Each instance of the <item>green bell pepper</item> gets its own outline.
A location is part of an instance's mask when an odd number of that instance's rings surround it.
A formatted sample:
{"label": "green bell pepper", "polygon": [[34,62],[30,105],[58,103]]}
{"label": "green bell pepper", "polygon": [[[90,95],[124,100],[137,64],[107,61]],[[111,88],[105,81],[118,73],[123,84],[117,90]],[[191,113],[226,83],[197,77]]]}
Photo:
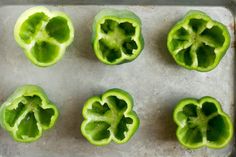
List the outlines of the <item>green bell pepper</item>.
{"label": "green bell pepper", "polygon": [[43,7],[33,7],[33,8],[26,10],[18,19],[15,26],[14,33],[15,39],[18,44],[22,47],[27,57],[30,61],[36,65],[44,67],[49,66],[54,64],[60,60],[64,54],[67,47],[72,43],[74,36],[74,29],[71,21],[69,17],[65,13],[56,11],[51,13],[47,8]]}
{"label": "green bell pepper", "polygon": [[209,71],[215,68],[219,63],[222,58],[225,54],[230,44],[230,36],[226,26],[225,26],[219,22],[212,20],[209,16],[204,13],[200,11],[189,11],[186,16],[175,25],[169,32],[167,42],[167,46],[169,51],[173,57],[177,64],[181,66],[191,70],[195,70],[204,72]]}
{"label": "green bell pepper", "polygon": [[144,46],[144,42],[143,37],[141,31],[141,21],[137,15],[130,11],[126,10],[104,9],[98,13],[95,17],[92,30],[93,30],[92,35],[92,43],[94,51],[98,59],[102,62],[106,64],[114,65],[116,64],[120,64],[131,61],[138,57],[142,50]]}
{"label": "green bell pepper", "polygon": [[174,110],[173,117],[178,127],[176,132],[177,138],[182,145],[187,148],[194,149],[199,148],[205,146],[216,149],[222,148],[226,146],[230,141],[233,135],[233,125],[231,121],[229,116],[225,113],[223,111],[219,102],[215,99],[211,97],[207,96],[199,100],[188,98],[181,100],[177,105]]}
{"label": "green bell pepper", "polygon": [[4,102],[0,108],[0,123],[3,128],[8,131],[15,141],[22,142],[32,142],[38,140],[42,135],[43,131],[53,127],[58,117],[58,110],[56,106],[49,101],[46,95],[43,90],[39,87],[34,85],[26,85],[16,89],[16,91],[8,98],[6,102]]}
{"label": "green bell pepper", "polygon": [[84,137],[92,144],[100,146],[109,144],[112,140],[117,143],[120,144],[127,142],[133,135],[139,127],[139,119],[136,113],[132,110],[133,106],[133,100],[131,96],[126,92],[120,89],[111,89],[104,93],[101,97],[95,96],[88,99],[83,108],[82,115],[83,113],[84,120],[81,125],[81,131]]}

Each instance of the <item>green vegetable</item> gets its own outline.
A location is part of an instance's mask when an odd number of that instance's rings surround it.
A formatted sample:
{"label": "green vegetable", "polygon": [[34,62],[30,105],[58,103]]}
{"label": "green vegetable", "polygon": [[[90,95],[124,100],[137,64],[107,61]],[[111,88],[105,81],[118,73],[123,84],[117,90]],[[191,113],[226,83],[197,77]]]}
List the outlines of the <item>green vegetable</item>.
{"label": "green vegetable", "polygon": [[18,19],[15,26],[14,33],[15,39],[19,45],[23,48],[25,54],[30,61],[36,65],[44,67],[49,66],[54,64],[61,59],[64,54],[67,47],[72,43],[74,36],[74,29],[71,21],[68,16],[61,12],[50,12],[47,8],[43,7],[35,7],[30,9],[29,9],[22,14]]}
{"label": "green vegetable", "polygon": [[219,22],[212,20],[209,16],[204,13],[200,11],[189,11],[186,16],[175,25],[168,34],[167,45],[169,51],[173,57],[177,64],[191,70],[195,70],[204,72],[209,71],[215,68],[219,63],[222,58],[225,54],[230,44],[230,36],[226,26],[225,26]]}
{"label": "green vegetable", "polygon": [[174,120],[178,126],[176,133],[178,139],[181,144],[187,148],[193,149],[198,148],[205,146],[216,149],[222,148],[226,146],[230,141],[232,137],[233,133],[233,125],[228,115],[222,111],[220,103],[215,99],[211,97],[207,96],[202,98],[199,100],[188,98],[180,101],[175,108],[173,116]]}
{"label": "green vegetable", "polygon": [[97,14],[94,20],[93,26],[92,41],[94,51],[98,59],[103,63],[112,65],[119,64],[132,61],[139,55],[143,48],[144,44],[143,37],[141,31],[141,21],[137,15],[130,11],[126,10],[104,9]]}
{"label": "green vegetable", "polygon": [[131,96],[126,92],[120,89],[111,89],[104,93],[101,97],[95,96],[88,99],[83,108],[82,112],[84,119],[81,126],[81,131],[84,136],[91,144],[98,145],[105,145],[109,144],[112,140],[117,143],[120,144],[127,142],[131,138],[138,128],[139,124],[139,119],[135,112],[132,110],[133,106],[133,100]]}
{"label": "green vegetable", "polygon": [[16,91],[8,98],[6,102],[4,102],[0,108],[0,123],[3,128],[8,131],[15,141],[22,142],[32,142],[38,140],[42,135],[43,131],[48,129],[52,127],[56,121],[58,117],[58,110],[55,105],[50,102],[47,97],[43,90],[39,87],[34,85],[26,85],[16,89]]}

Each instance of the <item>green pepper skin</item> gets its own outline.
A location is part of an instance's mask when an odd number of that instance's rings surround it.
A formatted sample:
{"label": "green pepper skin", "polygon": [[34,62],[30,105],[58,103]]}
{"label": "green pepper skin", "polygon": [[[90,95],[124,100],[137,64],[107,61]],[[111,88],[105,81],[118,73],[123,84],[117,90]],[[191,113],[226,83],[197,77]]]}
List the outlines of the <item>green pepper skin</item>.
{"label": "green pepper skin", "polygon": [[215,68],[219,63],[229,47],[230,43],[230,35],[226,27],[221,23],[213,20],[207,15],[204,12],[192,10],[187,13],[185,17],[181,20],[174,26],[172,28],[168,34],[167,42],[167,46],[169,51],[176,62],[179,65],[190,70],[196,70],[202,72],[206,72],[211,70]]}
{"label": "green pepper skin", "polygon": [[141,21],[139,17],[131,11],[125,10],[107,9],[103,9],[96,15],[94,21],[92,29],[92,43],[95,54],[100,61],[106,64],[113,65],[125,63],[130,62],[137,58],[139,54],[140,54],[144,47],[144,40],[141,31]]}
{"label": "green pepper skin", "polygon": [[24,86],[17,88],[15,92],[1,105],[0,110],[0,123],[3,128],[12,136],[15,141],[20,142],[32,142],[38,140],[42,135],[43,131],[47,130],[53,127],[59,115],[57,107],[52,103],[48,100],[47,96],[44,92],[43,89],[38,86],[34,85],[24,85]]}
{"label": "green pepper skin", "polygon": [[126,92],[120,89],[110,89],[101,96],[102,97],[95,96],[88,99],[83,108],[82,115],[83,113],[84,120],[81,125],[81,131],[84,137],[92,144],[99,146],[108,145],[112,140],[117,143],[120,144],[126,143],[135,133],[139,126],[139,119],[136,113],[132,110],[133,106],[133,100],[131,96]]}
{"label": "green pepper skin", "polygon": [[74,38],[74,30],[73,25],[69,17],[65,13],[56,11],[51,12],[46,8],[41,6],[39,7],[34,7],[27,10],[19,17],[16,23],[14,30],[14,35],[16,41],[23,50],[28,59],[34,64],[38,66],[45,67],[50,66],[58,62],[63,56],[65,52],[67,47],[71,44]]}
{"label": "green pepper skin", "polygon": [[204,146],[215,149],[219,149],[225,147],[229,143],[232,138],[233,134],[233,125],[231,121],[229,116],[223,111],[219,102],[215,99],[211,97],[207,96],[199,100],[188,98],[181,100],[176,106],[173,114],[173,118],[178,127],[176,133],[177,138],[182,145],[187,148],[192,149],[196,149]]}

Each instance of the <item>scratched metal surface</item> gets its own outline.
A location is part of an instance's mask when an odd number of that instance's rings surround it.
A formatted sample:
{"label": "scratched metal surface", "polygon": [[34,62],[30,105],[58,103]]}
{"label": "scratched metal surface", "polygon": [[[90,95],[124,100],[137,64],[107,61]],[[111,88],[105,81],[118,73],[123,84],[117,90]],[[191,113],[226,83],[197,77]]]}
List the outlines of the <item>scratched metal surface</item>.
{"label": "scratched metal surface", "polygon": [[[175,105],[180,99],[187,97],[192,97],[199,98],[203,96],[208,95],[215,97],[222,103],[224,111],[228,113],[234,120],[234,67],[235,61],[233,40],[234,42],[234,18],[231,10],[225,8],[230,2],[217,0],[215,4],[220,6],[180,6],[182,5],[172,6],[164,5],[164,1],[158,1],[160,4],[140,6],[141,5],[95,5],[92,0],[90,5],[86,5],[85,1],[76,2],[72,0],[68,2],[62,1],[50,1],[51,5],[46,6],[50,9],[64,11],[71,17],[75,28],[75,39],[62,60],[52,67],[46,68],[39,68],[33,65],[27,60],[22,51],[14,40],[13,33],[14,25],[19,15],[25,10],[32,6],[19,4],[28,4],[26,0],[16,1],[12,1],[2,0],[0,10],[0,74],[1,78],[0,85],[0,101],[3,102],[14,90],[18,86],[29,83],[39,85],[44,88],[50,99],[57,104],[60,110],[60,117],[54,128],[44,133],[44,136],[38,141],[30,144],[16,143],[11,138],[3,129],[0,129],[0,157],[73,157],[77,156],[82,157],[88,157],[92,156],[97,157],[107,156],[114,157],[131,157],[133,156],[144,157],[221,157],[228,156],[234,152],[234,146],[233,141],[226,148],[219,150],[214,150],[206,148],[195,150],[187,150],[182,148],[179,144],[175,136],[175,131],[176,127],[172,119],[172,112]],[[171,26],[187,12],[192,9],[198,9],[206,12],[213,18],[225,24],[228,28],[231,34],[232,42],[229,50],[216,69],[207,73],[201,73],[193,71],[189,71],[176,65],[166,48],[166,37]],[[134,97],[135,101],[134,109],[140,117],[141,122],[139,130],[127,144],[119,145],[112,143],[107,146],[101,147],[97,147],[90,144],[83,138],[80,132],[80,125],[82,121],[81,110],[86,99],[93,95],[98,95],[106,90],[115,87],[125,89]],[[98,61],[92,51],[90,42],[91,38],[91,26],[94,17],[99,10],[107,7],[124,9],[129,9],[133,11],[141,18],[143,25],[143,33],[145,41],[145,48],[139,57],[134,62],[116,66],[108,66],[103,64]],[[29,4],[48,4],[48,2],[43,0],[30,2]],[[136,4],[142,4],[145,2],[140,0]],[[199,0],[204,5],[212,5]],[[125,4],[122,0],[120,4]],[[171,5],[174,1],[169,1]]]}

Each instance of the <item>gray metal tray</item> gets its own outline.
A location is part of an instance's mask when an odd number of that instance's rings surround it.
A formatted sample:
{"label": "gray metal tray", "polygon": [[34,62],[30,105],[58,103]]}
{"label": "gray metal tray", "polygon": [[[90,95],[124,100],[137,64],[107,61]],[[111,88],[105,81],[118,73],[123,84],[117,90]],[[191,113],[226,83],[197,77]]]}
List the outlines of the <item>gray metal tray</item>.
{"label": "gray metal tray", "polygon": [[[44,135],[39,141],[28,144],[14,142],[4,130],[0,129],[0,157],[83,157],[100,157],[104,156],[111,157],[194,157],[216,157],[235,156],[234,139],[226,148],[219,150],[204,148],[196,150],[187,150],[182,148],[175,136],[176,127],[172,119],[172,112],[175,105],[180,99],[187,97],[194,97],[199,98],[206,95],[214,96],[222,103],[224,111],[231,115],[233,121],[235,113],[235,99],[234,79],[235,75],[234,20],[234,2],[225,0],[200,0],[196,1],[154,0],[113,1],[105,0],[100,1],[94,0],[89,1],[67,0],[40,0],[36,1],[24,0],[0,0],[0,74],[1,78],[0,87],[0,101],[2,102],[19,86],[23,84],[37,84],[44,88],[50,99],[57,104],[60,110],[60,117],[54,128],[44,133]],[[232,42],[229,50],[216,69],[210,72],[204,73],[189,71],[176,65],[166,48],[166,36],[172,25],[190,9],[198,9],[206,12],[213,18],[225,24],[230,31]],[[21,13],[32,5],[42,4],[53,10],[60,10],[66,12],[72,19],[75,29],[75,39],[62,60],[52,67],[46,68],[38,68],[30,63],[14,40],[13,34],[14,24]],[[141,120],[140,128],[130,141],[122,145],[112,144],[102,147],[97,147],[90,144],[83,138],[80,132],[80,125],[82,121],[81,111],[84,103],[90,96],[100,94],[106,90],[115,87],[125,89],[134,97],[135,101],[134,109],[138,114]],[[145,42],[145,48],[139,57],[134,62],[116,66],[108,66],[101,63],[97,60],[91,48],[91,26],[94,17],[99,10],[107,7],[131,9],[142,19]]]}

